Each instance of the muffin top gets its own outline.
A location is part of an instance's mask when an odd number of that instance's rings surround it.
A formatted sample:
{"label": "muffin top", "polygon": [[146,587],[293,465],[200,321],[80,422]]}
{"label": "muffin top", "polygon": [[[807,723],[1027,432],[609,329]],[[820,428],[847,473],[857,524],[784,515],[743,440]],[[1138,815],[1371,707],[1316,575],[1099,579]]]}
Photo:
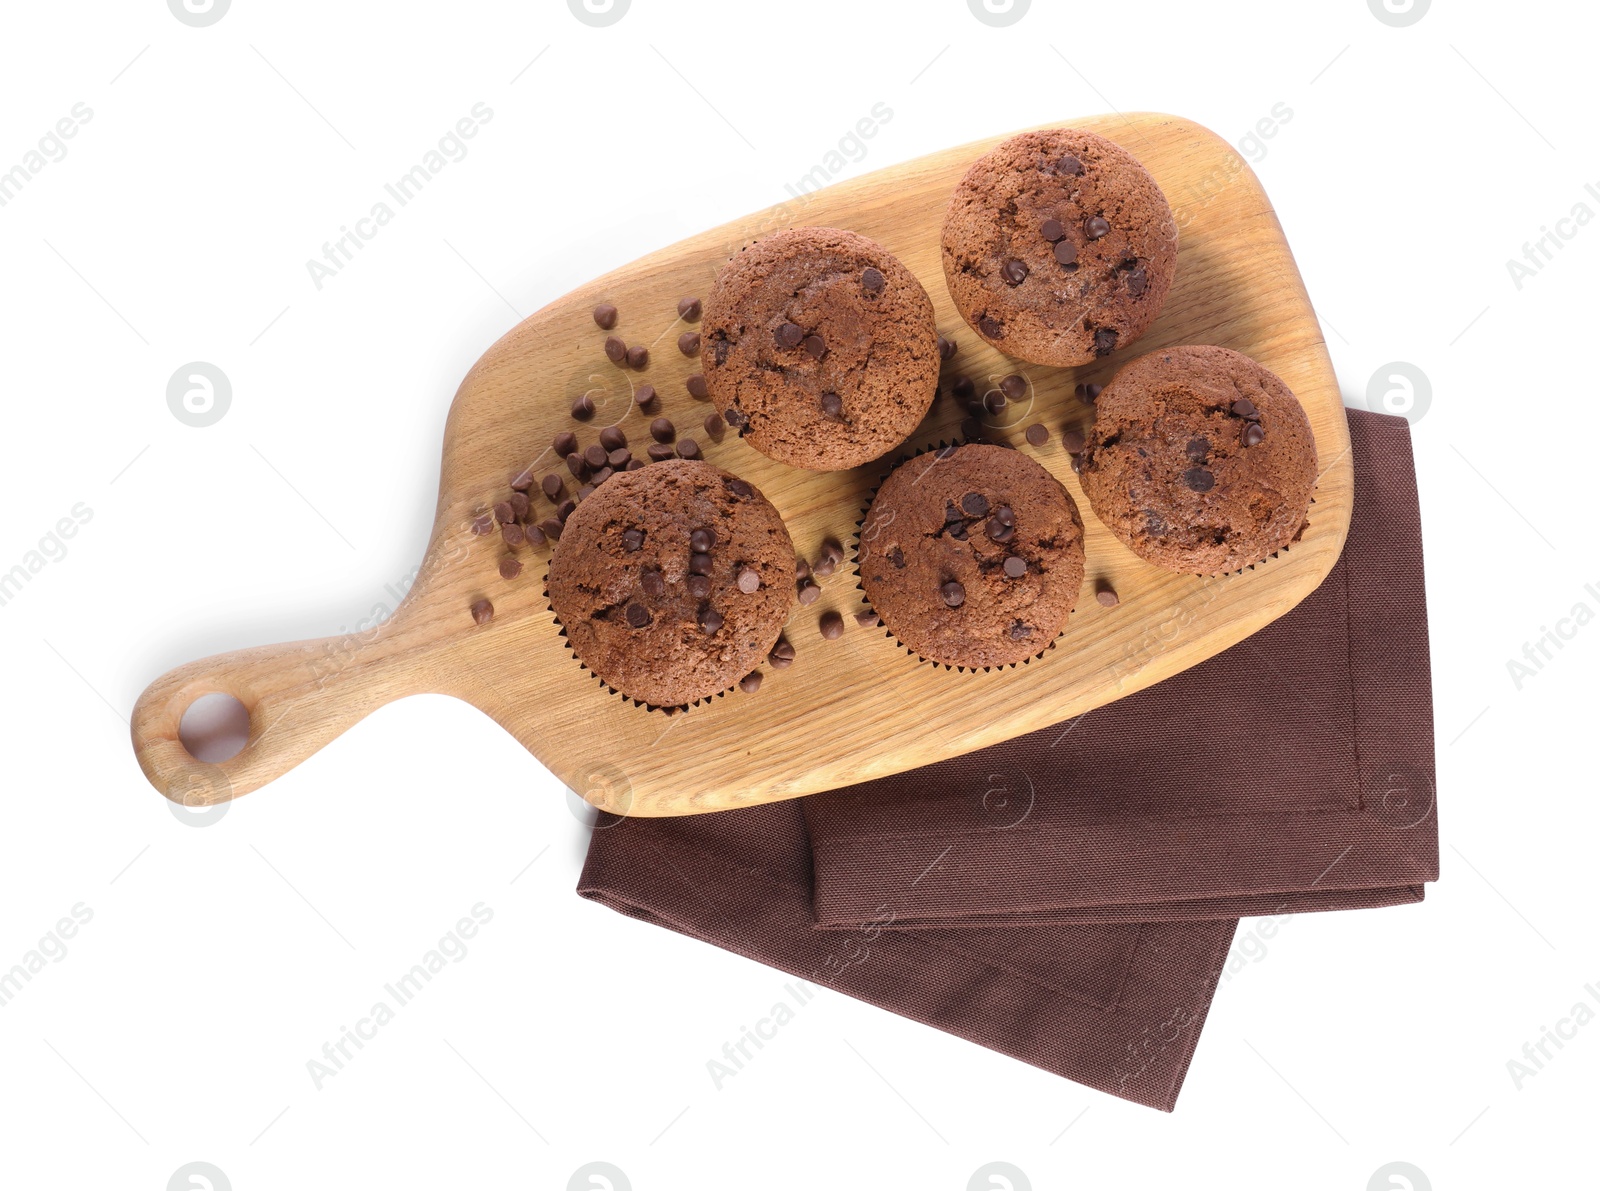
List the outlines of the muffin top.
{"label": "muffin top", "polygon": [[1012,357],[1061,368],[1086,364],[1130,343],[1155,320],[1171,287],[1176,262],[1177,226],[1163,193],[1138,160],[1115,143],[1089,132],[1062,129],[1027,133],[1008,139],[974,164],[957,187],[947,209],[942,238],[944,271],[952,298],[965,319],[984,340]]}
{"label": "muffin top", "polygon": [[1082,524],[1069,493],[1045,468],[1012,449],[971,443],[918,455],[895,468],[878,491],[861,526],[858,566],[866,597],[889,630],[907,647],[928,661],[979,668],[1015,663],[1042,652],[1060,632],[1077,600],[1085,568]]}
{"label": "muffin top", "polygon": [[844,470],[877,458],[905,441],[926,414],[938,384],[939,360],[932,302],[912,273],[878,244],[853,232],[807,226],[779,232],[745,248],[723,268],[704,307],[702,350],[708,395],[726,420],[756,449],[778,461],[813,470]]}
{"label": "muffin top", "polygon": [[794,547],[778,512],[754,486],[702,461],[676,460],[614,474],[573,510],[554,549],[549,574],[550,603],[576,657],[618,693],[653,706],[679,706],[722,691],[755,669],[779,635],[793,599]]}
{"label": "muffin top", "polygon": [[1096,418],[1082,455],[1081,482],[1096,515],[1141,558],[1176,571],[1203,574],[1226,573],[1259,562],[1296,539],[1303,530],[1318,471],[1316,447],[1308,418],[1298,400],[1280,378],[1242,353],[1216,346],[1182,346],[1147,354],[1122,368],[1096,401]]}

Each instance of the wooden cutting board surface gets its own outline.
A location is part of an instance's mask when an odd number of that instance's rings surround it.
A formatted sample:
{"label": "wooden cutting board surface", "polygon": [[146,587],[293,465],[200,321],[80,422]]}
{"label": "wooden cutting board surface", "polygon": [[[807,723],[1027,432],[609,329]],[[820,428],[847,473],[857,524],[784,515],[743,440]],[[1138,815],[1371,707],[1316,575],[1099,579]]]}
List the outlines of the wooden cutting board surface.
{"label": "wooden cutting board surface", "polygon": [[[1057,723],[1155,683],[1231,646],[1292,608],[1324,579],[1343,548],[1354,493],[1347,427],[1330,359],[1291,252],[1260,182],[1223,139],[1180,117],[1135,113],[1061,121],[1115,140],[1143,161],[1168,196],[1181,232],[1175,284],[1159,320],[1138,342],[1091,367],[1061,370],[1013,362],[982,343],[954,311],[942,275],[939,238],[947,198],[967,167],[1004,136],[950,149],[809,194],[671,246],[583,286],[526,319],[490,348],[462,382],[447,421],[436,524],[418,579],[390,620],[362,635],[249,649],[188,664],[156,680],[133,714],[134,745],[145,774],[168,798],[204,806],[254,790],[291,768],[382,704],[413,693],[440,692],[466,699],[491,715],[571,788],[616,814],[671,815],[731,808],[822,791],[930,763]],[[772,462],[731,434],[715,443],[700,426],[711,405],[689,398],[683,381],[700,366],[677,351],[679,297],[706,295],[721,264],[744,244],[779,228],[803,225],[846,227],[880,242],[917,274],[933,300],[940,329],[959,343],[931,412],[906,450],[958,439],[964,411],[947,395],[952,375],[970,375],[983,391],[1011,372],[1028,378],[1031,393],[988,422],[988,437],[1009,440],[1060,478],[1078,504],[1086,526],[1087,579],[1064,634],[1042,658],[1013,668],[971,673],[913,659],[883,630],[854,624],[863,603],[854,566],[854,536],[864,503],[895,457],[845,473],[811,473]],[[509,478],[526,466],[565,471],[548,446],[557,431],[574,429],[585,446],[615,422],[642,458],[651,416],[632,404],[632,389],[647,382],[662,394],[661,411],[701,444],[705,458],[755,483],[779,509],[800,552],[814,560],[825,538],[839,539],[849,555],[812,606],[795,605],[786,633],[798,652],[790,669],[766,672],[759,693],[719,695],[674,715],[644,709],[608,691],[569,654],[544,595],[549,549],[523,550],[524,574],[509,582],[497,574],[503,543],[471,533],[473,518],[509,493]],[[1249,354],[1282,377],[1305,405],[1317,440],[1320,474],[1308,529],[1300,541],[1258,567],[1221,578],[1179,577],[1138,560],[1094,518],[1060,438],[1064,426],[1087,428],[1093,412],[1072,396],[1077,382],[1105,383],[1126,360],[1176,344],[1220,344]],[[250,740],[238,756],[214,766],[193,760],[178,740],[179,717],[196,697],[216,690],[237,696],[250,712]],[[646,371],[619,370],[606,359],[591,310],[602,301],[620,308],[616,335],[651,349]],[[845,636],[826,642],[817,621],[830,608],[845,613]],[[569,406],[587,390],[601,408],[591,423],[574,423]],[[467,610],[483,596],[497,609],[491,624],[476,626]],[[1093,597],[1098,578],[1114,585],[1122,603],[1105,609]],[[1022,431],[1039,421],[1052,431],[1045,448],[1027,446]],[[535,487],[535,508],[551,508]]]}

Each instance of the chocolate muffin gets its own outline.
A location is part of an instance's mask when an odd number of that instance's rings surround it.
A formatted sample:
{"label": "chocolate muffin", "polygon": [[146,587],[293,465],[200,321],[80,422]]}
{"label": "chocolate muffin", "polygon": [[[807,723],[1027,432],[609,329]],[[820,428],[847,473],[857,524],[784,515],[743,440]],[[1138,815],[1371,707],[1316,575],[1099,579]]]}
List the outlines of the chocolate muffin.
{"label": "chocolate muffin", "polygon": [[1150,353],[1123,366],[1096,401],[1096,419],[1081,458],[1081,482],[1095,514],[1138,556],[1176,572],[1222,574],[1259,562],[1298,538],[1303,529],[1319,468],[1311,426],[1301,405],[1281,379],[1242,353],[1215,346],[1183,346]]}
{"label": "chocolate muffin", "polygon": [[728,688],[753,671],[777,640],[793,600],[794,547],[779,514],[755,487],[703,461],[675,460],[614,474],[575,508],[554,550],[549,573],[550,604],[578,660],[616,691],[639,702],[661,707],[685,705]]}
{"label": "chocolate muffin", "polygon": [[1009,356],[1058,368],[1086,364],[1132,342],[1153,323],[1170,290],[1176,265],[1177,225],[1162,191],[1138,160],[1115,143],[1085,131],[1063,129],[1021,134],[1002,143],[970,168],[949,201],[942,235],[943,261],[949,292],[963,317],[983,339]]}
{"label": "chocolate muffin", "polygon": [[709,396],[728,424],[764,455],[793,466],[820,471],[848,469],[875,459],[901,444],[925,416],[937,388],[940,363],[932,302],[913,274],[878,244],[853,232],[808,226],[780,232],[746,247],[723,268],[705,305],[701,344]]}
{"label": "chocolate muffin", "polygon": [[1017,663],[1042,652],[1060,632],[1076,602],[1085,571],[1083,527],[1069,493],[1047,470],[1021,453],[998,446],[973,444],[920,454],[897,467],[878,490],[861,528],[858,567],[866,597],[887,628],[907,647],[928,661],[977,668]]}

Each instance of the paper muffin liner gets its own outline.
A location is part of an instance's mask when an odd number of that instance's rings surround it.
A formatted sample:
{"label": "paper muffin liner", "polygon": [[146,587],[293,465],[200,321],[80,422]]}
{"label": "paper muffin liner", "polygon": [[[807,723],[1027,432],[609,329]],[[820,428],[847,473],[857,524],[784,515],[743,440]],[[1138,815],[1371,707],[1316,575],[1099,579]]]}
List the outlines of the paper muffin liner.
{"label": "paper muffin liner", "polygon": [[879,627],[884,629],[884,636],[893,640],[897,646],[918,664],[960,673],[986,673],[1013,669],[1043,659],[1066,634],[1078,610],[1075,604],[1061,630],[1036,653],[1017,661],[991,666],[974,666],[944,662],[924,657],[895,634],[881,614],[872,605],[861,580],[861,530],[878,493],[891,474],[907,463],[928,453],[978,444],[1000,445],[980,436],[970,439],[940,440],[919,450],[901,455],[881,476],[869,493],[861,509],[853,538],[853,564],[857,581],[856,587],[861,593],[861,604],[879,617]]}

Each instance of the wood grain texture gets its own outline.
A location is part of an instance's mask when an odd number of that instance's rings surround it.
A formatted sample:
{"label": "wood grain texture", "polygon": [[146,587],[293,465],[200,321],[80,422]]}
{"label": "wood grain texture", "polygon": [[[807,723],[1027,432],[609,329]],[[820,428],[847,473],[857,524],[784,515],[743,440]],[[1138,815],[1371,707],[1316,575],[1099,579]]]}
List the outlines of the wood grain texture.
{"label": "wood grain texture", "polygon": [[[201,806],[246,793],[279,776],[383,703],[417,692],[443,692],[470,701],[492,716],[574,790],[617,814],[668,815],[717,810],[802,795],[916,767],[1065,720],[1166,678],[1234,644],[1290,609],[1319,584],[1343,550],[1354,486],[1342,402],[1313,310],[1274,212],[1252,171],[1213,133],[1172,115],[1138,114],[1065,121],[1115,140],[1145,163],[1169,197],[1181,232],[1176,282],[1159,321],[1138,343],[1091,367],[1057,370],[1012,362],[981,343],[954,311],[942,277],[939,237],[946,201],[965,169],[1003,137],[954,148],[825,189],[673,245],[586,285],[529,317],[493,345],[462,382],[447,422],[436,524],[419,577],[395,616],[365,635],[246,650],[195,662],[161,677],[142,696],[133,715],[134,744],[144,773],[167,797]],[[500,538],[472,536],[471,519],[508,493],[508,479],[531,461],[557,469],[549,444],[557,431],[574,428],[585,445],[615,421],[642,455],[649,417],[631,404],[632,387],[649,382],[662,394],[663,412],[700,442],[707,459],[757,484],[781,512],[800,551],[814,560],[825,537],[851,545],[864,502],[894,459],[842,473],[810,473],[771,462],[731,435],[713,443],[699,427],[710,406],[688,398],[683,381],[699,364],[677,352],[677,299],[707,293],[719,266],[744,243],[781,227],[809,224],[848,228],[880,241],[921,279],[959,353],[944,374],[966,373],[985,387],[1014,371],[1030,379],[1031,397],[1007,409],[990,436],[1010,439],[1060,477],[1079,505],[1086,525],[1088,576],[1064,634],[1040,660],[988,673],[951,670],[914,660],[883,631],[855,625],[862,595],[850,563],[823,582],[823,599],[794,609],[787,632],[799,657],[750,696],[733,691],[671,716],[636,706],[608,691],[569,654],[543,593],[548,550],[523,550],[524,574],[511,582],[499,578]],[[1284,379],[1308,410],[1322,469],[1308,528],[1302,540],[1252,570],[1213,579],[1172,575],[1137,559],[1094,519],[1059,439],[1063,426],[1087,426],[1091,412],[1071,396],[1077,382],[1106,382],[1121,363],[1147,351],[1179,343],[1221,344],[1253,356]],[[211,690],[236,694],[251,712],[250,741],[237,757],[215,766],[193,761],[178,741],[178,718],[193,699]],[[590,311],[603,300],[622,311],[615,334],[652,350],[645,372],[618,370],[607,361]],[[956,438],[964,411],[941,395],[907,451]],[[602,409],[586,426],[569,418],[572,397],[590,390]],[[844,638],[825,642],[816,624],[830,608],[846,613]],[[1022,430],[1037,420],[1052,429],[1051,443],[1037,451],[1023,443]],[[476,627],[467,608],[486,595],[497,609],[490,625]],[[1098,606],[1092,584],[1103,577],[1121,594],[1119,607]]]}

